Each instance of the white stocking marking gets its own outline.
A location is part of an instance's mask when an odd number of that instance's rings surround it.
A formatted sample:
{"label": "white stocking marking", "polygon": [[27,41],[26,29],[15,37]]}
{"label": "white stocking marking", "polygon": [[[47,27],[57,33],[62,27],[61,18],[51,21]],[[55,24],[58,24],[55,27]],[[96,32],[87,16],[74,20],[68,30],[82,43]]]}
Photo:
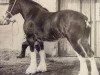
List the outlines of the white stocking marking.
{"label": "white stocking marking", "polygon": [[96,64],[94,57],[90,58],[88,59],[90,59],[91,67],[91,75],[99,75],[99,74]]}
{"label": "white stocking marking", "polygon": [[26,74],[32,74],[36,73],[37,66],[36,57],[36,51],[32,52],[31,53],[31,62],[27,70],[26,69]]}
{"label": "white stocking marking", "polygon": [[80,70],[78,75],[88,75],[88,70],[87,66],[86,59],[81,56],[76,52],[75,52],[79,59],[80,63]]}
{"label": "white stocking marking", "polygon": [[87,66],[86,59],[81,56],[79,56],[80,64],[80,68],[79,75],[88,75],[88,70]]}
{"label": "white stocking marking", "polygon": [[42,50],[39,52],[40,56],[40,61],[39,65],[37,69],[37,72],[43,72],[47,71],[47,68],[45,60],[45,52],[46,51]]}

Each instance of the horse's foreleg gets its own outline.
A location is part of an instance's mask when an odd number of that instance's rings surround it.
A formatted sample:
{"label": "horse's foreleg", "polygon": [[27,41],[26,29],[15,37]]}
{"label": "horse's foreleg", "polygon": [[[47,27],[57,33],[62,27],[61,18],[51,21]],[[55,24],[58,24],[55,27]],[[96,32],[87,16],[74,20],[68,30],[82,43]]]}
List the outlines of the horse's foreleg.
{"label": "horse's foreleg", "polygon": [[47,66],[45,60],[46,56],[45,55],[45,51],[43,50],[44,48],[43,42],[40,42],[38,46],[40,45],[41,49],[40,47],[41,50],[39,50],[40,60],[39,67],[38,65],[37,72],[43,72],[47,71]]}
{"label": "horse's foreleg", "polygon": [[29,66],[26,71],[26,74],[32,74],[36,73],[37,67],[36,54],[36,50],[34,50],[34,42],[33,38],[32,38],[28,39],[28,41],[30,46],[31,54],[31,61]]}
{"label": "horse's foreleg", "polygon": [[37,66],[36,57],[36,52],[34,51],[35,52],[31,52],[31,61],[29,66],[26,71],[26,74],[32,74],[36,73]]}
{"label": "horse's foreleg", "polygon": [[37,72],[43,72],[47,71],[47,66],[45,60],[45,52],[46,51],[42,50],[40,51],[39,52],[40,58],[40,62],[38,68],[37,67]]}

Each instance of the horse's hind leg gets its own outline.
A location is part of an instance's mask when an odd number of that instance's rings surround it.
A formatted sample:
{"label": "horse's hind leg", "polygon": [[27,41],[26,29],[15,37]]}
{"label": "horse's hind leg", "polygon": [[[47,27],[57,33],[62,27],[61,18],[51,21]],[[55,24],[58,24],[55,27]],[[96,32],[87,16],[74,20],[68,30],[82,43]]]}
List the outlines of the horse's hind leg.
{"label": "horse's hind leg", "polygon": [[[43,44],[43,41],[40,41],[38,45],[36,45],[36,48],[38,51],[40,56],[40,62],[37,68],[37,72],[44,72],[47,71],[47,66],[46,66],[45,57],[47,57],[45,56],[45,51],[44,51],[44,44]],[[39,47],[41,47],[39,48]],[[39,49],[39,50],[38,49]]]}
{"label": "horse's hind leg", "polygon": [[78,42],[79,41],[74,38],[70,39],[69,41],[74,49],[77,56],[78,56],[80,63],[80,70],[78,75],[88,75],[88,70],[85,57],[85,53],[82,48]]}
{"label": "horse's hind leg", "polygon": [[91,75],[99,75],[99,74],[96,64],[94,57],[94,53],[90,47],[89,42],[88,44],[88,39],[85,37],[81,39],[81,43],[86,53],[89,58],[91,65]]}

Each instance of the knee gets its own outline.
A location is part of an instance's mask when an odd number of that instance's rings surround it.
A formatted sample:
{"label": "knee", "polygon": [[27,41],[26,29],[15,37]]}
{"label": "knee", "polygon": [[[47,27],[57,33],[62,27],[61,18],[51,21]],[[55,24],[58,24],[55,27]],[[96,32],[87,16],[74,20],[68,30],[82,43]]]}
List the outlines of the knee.
{"label": "knee", "polygon": [[36,41],[35,43],[35,47],[38,52],[39,52],[39,51],[44,49],[44,45],[43,42]]}
{"label": "knee", "polygon": [[35,49],[39,52],[41,50],[39,44],[37,45],[35,45]]}
{"label": "knee", "polygon": [[88,51],[87,54],[88,57],[93,57],[94,56],[94,52],[91,50],[92,51]]}
{"label": "knee", "polygon": [[86,57],[86,54],[83,52],[78,53],[83,57]]}

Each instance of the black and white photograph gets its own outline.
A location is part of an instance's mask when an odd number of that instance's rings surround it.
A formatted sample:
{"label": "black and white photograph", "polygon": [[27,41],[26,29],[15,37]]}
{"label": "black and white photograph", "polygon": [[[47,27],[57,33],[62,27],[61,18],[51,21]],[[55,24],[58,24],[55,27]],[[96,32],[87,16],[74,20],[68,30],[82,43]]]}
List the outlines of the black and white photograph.
{"label": "black and white photograph", "polygon": [[100,29],[100,0],[0,0],[0,75],[100,75]]}

